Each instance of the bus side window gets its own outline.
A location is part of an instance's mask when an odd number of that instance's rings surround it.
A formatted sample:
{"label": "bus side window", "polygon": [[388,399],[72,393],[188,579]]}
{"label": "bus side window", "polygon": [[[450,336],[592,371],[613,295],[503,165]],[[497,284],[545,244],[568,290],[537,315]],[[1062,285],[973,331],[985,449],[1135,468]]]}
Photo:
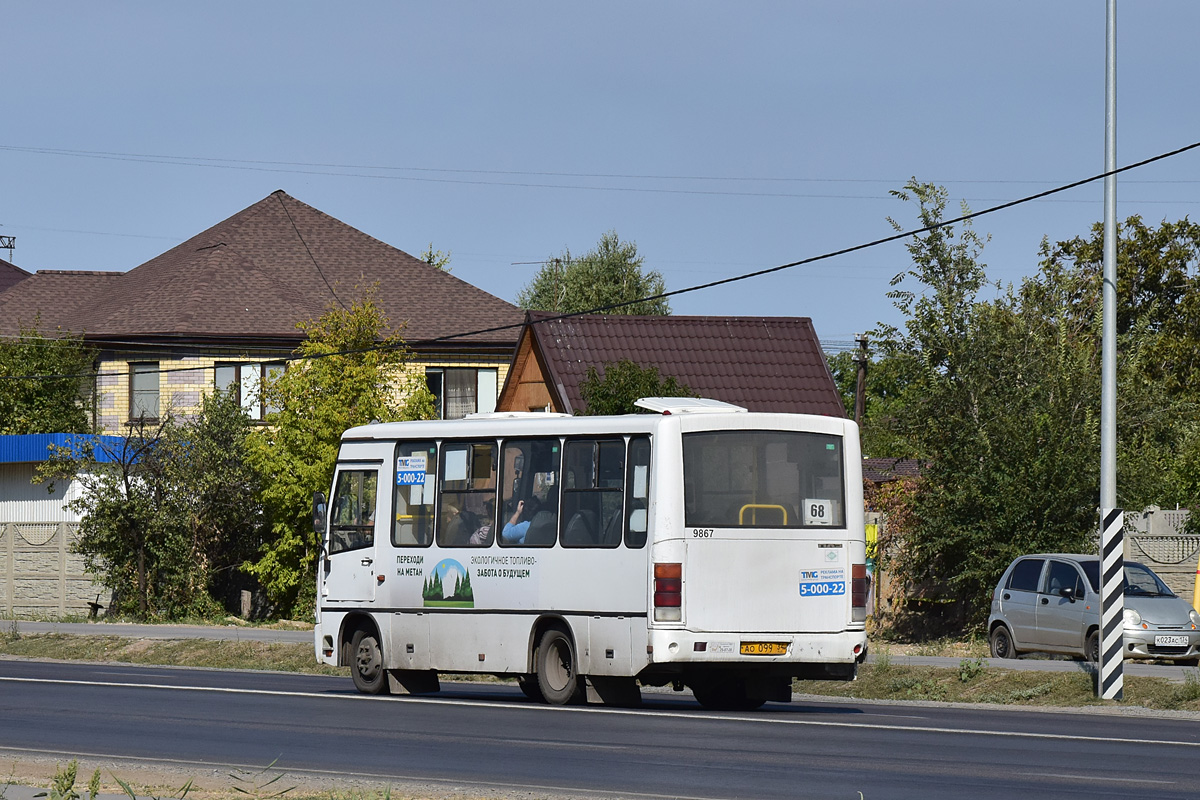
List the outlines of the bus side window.
{"label": "bus side window", "polygon": [[441,449],[437,535],[437,545],[444,547],[489,547],[495,539],[496,460],[497,447],[494,441],[474,442],[444,442]]}
{"label": "bus side window", "polygon": [[635,437],[630,440],[626,484],[626,516],[625,545],[630,548],[640,548],[645,546],[647,540],[650,467],[650,439],[646,437]]}
{"label": "bus side window", "polygon": [[618,547],[621,540],[625,475],[625,442],[620,439],[573,439],[566,443],[567,482],[563,494],[563,518],[565,522],[562,540],[563,547]]}
{"label": "bus side window", "polygon": [[394,496],[394,523],[392,535],[392,543],[397,547],[429,546],[433,541],[434,506],[434,492],[437,457],[436,443],[430,442],[411,443],[402,442],[397,445]]}
{"label": "bus side window", "polygon": [[[513,439],[504,441],[501,462],[502,509],[499,522],[501,533],[500,540],[501,546],[553,546],[558,538],[558,513],[560,488],[561,444],[558,438],[549,439]],[[523,511],[519,518],[516,511],[520,502]]]}

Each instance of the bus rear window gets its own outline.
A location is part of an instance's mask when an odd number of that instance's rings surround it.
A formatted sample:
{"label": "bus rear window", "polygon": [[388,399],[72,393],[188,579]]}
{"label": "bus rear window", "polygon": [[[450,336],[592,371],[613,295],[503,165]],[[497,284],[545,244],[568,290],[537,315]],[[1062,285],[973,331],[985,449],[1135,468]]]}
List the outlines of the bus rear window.
{"label": "bus rear window", "polygon": [[761,528],[816,528],[845,526],[842,440],[839,436],[783,431],[724,431],[708,433],[692,433],[683,435],[685,524],[690,527]]}

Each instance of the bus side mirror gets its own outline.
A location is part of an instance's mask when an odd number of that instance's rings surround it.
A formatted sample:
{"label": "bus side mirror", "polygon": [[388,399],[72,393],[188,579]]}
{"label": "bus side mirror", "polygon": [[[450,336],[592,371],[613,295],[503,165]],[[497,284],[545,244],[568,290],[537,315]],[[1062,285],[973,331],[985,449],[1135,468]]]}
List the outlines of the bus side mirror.
{"label": "bus side mirror", "polygon": [[313,530],[322,540],[326,529],[327,523],[327,502],[323,492],[314,492],[312,517],[313,521]]}

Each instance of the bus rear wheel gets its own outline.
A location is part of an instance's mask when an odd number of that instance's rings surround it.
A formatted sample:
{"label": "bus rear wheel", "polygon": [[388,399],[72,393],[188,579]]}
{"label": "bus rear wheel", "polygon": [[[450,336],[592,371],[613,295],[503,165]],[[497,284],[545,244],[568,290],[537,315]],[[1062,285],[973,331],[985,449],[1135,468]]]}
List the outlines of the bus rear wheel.
{"label": "bus rear wheel", "polygon": [[706,708],[711,710],[734,711],[748,711],[757,709],[764,704],[765,698],[750,696],[747,692],[746,682],[741,679],[729,679],[710,683],[705,683],[692,687],[693,694],[699,703]]}
{"label": "bus rear wheel", "polygon": [[537,652],[537,684],[543,699],[548,703],[554,705],[576,704],[582,701],[584,694],[584,685],[577,672],[577,665],[573,644],[569,636],[561,629],[551,628],[542,635]]}
{"label": "bus rear wheel", "polygon": [[362,693],[375,695],[387,693],[387,676],[383,666],[382,651],[376,634],[363,630],[357,630],[351,641],[351,673],[355,687]]}

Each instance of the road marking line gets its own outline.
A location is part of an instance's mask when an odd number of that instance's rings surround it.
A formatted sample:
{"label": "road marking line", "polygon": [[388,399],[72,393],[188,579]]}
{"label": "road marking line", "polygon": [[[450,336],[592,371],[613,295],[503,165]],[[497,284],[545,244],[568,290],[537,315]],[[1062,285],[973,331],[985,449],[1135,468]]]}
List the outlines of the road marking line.
{"label": "road marking line", "polygon": [[358,701],[397,702],[491,708],[504,707],[540,712],[565,713],[591,713],[660,718],[703,719],[753,723],[870,730],[888,730],[957,735],[973,735],[1004,738],[1020,738],[1080,742],[1175,746],[1200,749],[1200,741],[1160,740],[1089,736],[1066,734],[894,725],[790,719],[768,716],[730,716],[700,712],[652,711],[599,707],[579,707],[536,705],[494,700],[486,701],[405,696],[387,698],[360,694],[336,694],[274,690],[73,680],[0,676],[0,682],[120,688],[152,689],[168,691],[188,691],[251,695]]}
{"label": "road marking line", "polygon": [[1095,775],[1084,775],[1053,773],[1035,773],[1024,773],[1032,776],[1058,778],[1079,781],[1101,781],[1107,783],[1143,783],[1169,785],[1176,785],[1178,781],[1169,781],[1138,778],[1119,778],[1107,776]]}

